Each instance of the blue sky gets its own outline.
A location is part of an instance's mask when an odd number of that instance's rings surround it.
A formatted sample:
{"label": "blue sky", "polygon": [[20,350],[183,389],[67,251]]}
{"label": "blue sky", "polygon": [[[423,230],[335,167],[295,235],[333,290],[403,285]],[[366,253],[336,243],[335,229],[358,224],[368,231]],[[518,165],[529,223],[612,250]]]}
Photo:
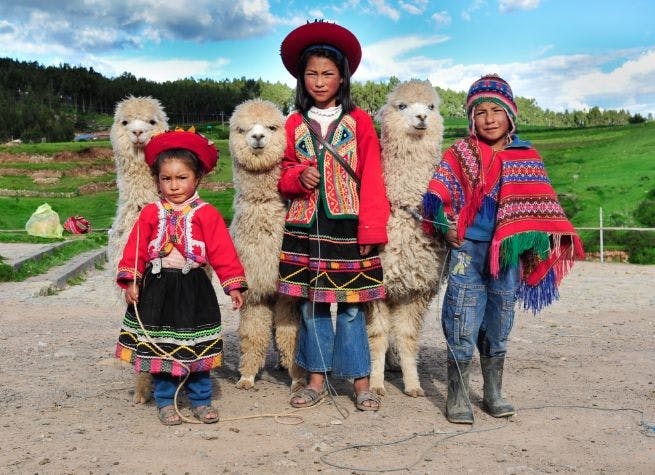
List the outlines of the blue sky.
{"label": "blue sky", "polygon": [[357,0],[326,2],[266,0],[199,0],[189,1],[131,0],[27,0],[16,1],[0,0],[0,56],[52,65],[63,63],[90,67],[111,78],[126,71],[158,82],[186,77],[220,79],[240,77],[257,78],[294,84],[279,59],[279,45],[288,32],[310,19],[321,18],[339,23],[355,33],[363,46],[363,61],[353,80],[385,80],[392,75],[404,80],[412,78],[428,79],[436,86],[463,91],[483,73],[496,72],[510,81],[516,95],[534,98],[541,107],[559,111],[593,107],[627,109],[632,113],[655,114],[655,3],[651,0],[618,1],[564,0]]}

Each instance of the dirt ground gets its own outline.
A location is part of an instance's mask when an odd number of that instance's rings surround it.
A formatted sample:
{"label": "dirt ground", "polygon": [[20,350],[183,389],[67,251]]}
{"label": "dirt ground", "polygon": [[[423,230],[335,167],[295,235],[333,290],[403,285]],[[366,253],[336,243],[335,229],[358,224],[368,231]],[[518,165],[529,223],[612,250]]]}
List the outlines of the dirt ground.
{"label": "dirt ground", "polygon": [[107,271],[92,275],[82,284],[48,297],[33,297],[24,284],[0,283],[0,344],[3,354],[0,377],[0,473],[155,473],[360,473],[401,469],[411,473],[655,473],[655,267],[587,262],[577,264],[571,276],[564,281],[560,301],[539,316],[518,312],[510,340],[504,383],[504,395],[517,406],[518,414],[508,421],[491,418],[480,410],[482,380],[477,364],[472,376],[471,395],[476,421],[472,428],[448,424],[443,413],[445,402],[445,345],[438,321],[439,304],[436,300],[427,316],[421,342],[419,367],[426,398],[405,397],[399,373],[388,373],[387,395],[380,413],[360,413],[354,410],[347,382],[335,381],[339,394],[334,401],[301,412],[302,423],[286,426],[269,417],[232,420],[227,419],[288,412],[288,378],[270,362],[253,391],[236,390],[238,359],[237,314],[224,307],[225,365],[215,373],[215,401],[224,420],[215,425],[162,426],[156,418],[154,404],[132,404],[133,370],[112,357],[123,307],[109,292]]}

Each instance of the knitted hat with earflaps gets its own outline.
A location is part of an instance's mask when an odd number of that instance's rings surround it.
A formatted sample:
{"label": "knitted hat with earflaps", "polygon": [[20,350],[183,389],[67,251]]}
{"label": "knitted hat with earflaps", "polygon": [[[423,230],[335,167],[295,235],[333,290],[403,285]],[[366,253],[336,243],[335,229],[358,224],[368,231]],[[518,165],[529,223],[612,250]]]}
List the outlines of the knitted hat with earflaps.
{"label": "knitted hat with earflaps", "polygon": [[515,125],[518,111],[511,88],[506,81],[495,74],[488,74],[475,81],[471,86],[468,92],[466,105],[467,115],[469,119],[469,129],[472,134],[475,134],[475,128],[473,118],[473,113],[475,106],[483,102],[493,102],[503,107],[506,112],[511,125],[510,134],[514,133],[517,130]]}

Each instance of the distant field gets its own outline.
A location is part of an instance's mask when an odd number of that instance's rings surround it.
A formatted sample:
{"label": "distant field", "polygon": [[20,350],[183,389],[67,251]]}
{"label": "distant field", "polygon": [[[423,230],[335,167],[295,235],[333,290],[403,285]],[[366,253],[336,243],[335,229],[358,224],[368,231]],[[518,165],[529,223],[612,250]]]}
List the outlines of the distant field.
{"label": "distant field", "polygon": [[[645,124],[611,127],[575,129],[549,129],[522,127],[521,137],[531,141],[544,158],[552,182],[576,226],[587,227],[598,226],[599,207],[603,207],[606,226],[641,226],[634,218],[633,212],[649,190],[655,188],[655,122]],[[109,148],[110,142],[71,143],[60,144],[29,144],[13,147],[0,147],[0,188],[7,190],[23,190],[73,193],[81,186],[91,183],[110,184],[115,177],[111,171],[87,177],[69,177],[70,170],[107,166],[112,163],[110,157],[96,162],[55,161],[15,161],[2,152],[49,156],[62,151],[76,152],[91,147]],[[61,221],[71,214],[81,214],[88,218],[96,229],[109,227],[115,211],[117,195],[115,191],[102,191],[97,193],[70,197],[0,197],[0,229],[21,229],[35,208],[46,201],[60,214]],[[218,170],[206,178],[207,182],[226,183],[231,182],[231,164],[227,140],[215,140],[220,154]],[[231,218],[232,188],[221,191],[201,190],[201,196],[218,207],[227,220]],[[466,121],[446,120],[447,128],[443,148],[447,147],[465,132]],[[30,173],[58,169],[64,176],[52,183],[34,183]]]}

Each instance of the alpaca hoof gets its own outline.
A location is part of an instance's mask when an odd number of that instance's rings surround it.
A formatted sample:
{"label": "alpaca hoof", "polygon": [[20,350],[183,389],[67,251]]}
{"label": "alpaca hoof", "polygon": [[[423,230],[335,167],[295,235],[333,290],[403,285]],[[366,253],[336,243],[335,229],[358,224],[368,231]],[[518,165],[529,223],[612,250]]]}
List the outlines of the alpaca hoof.
{"label": "alpaca hoof", "polygon": [[253,388],[254,386],[254,377],[248,377],[242,376],[235,386],[237,387],[235,388],[248,390]]}
{"label": "alpaca hoof", "polygon": [[146,373],[140,373],[137,375],[133,399],[133,404],[144,404],[148,402],[152,397],[152,378],[150,374]]}
{"label": "alpaca hoof", "polygon": [[384,387],[385,386],[375,386],[371,385],[369,389],[369,391],[380,396],[384,396],[386,395],[386,391]]}
{"label": "alpaca hoof", "polygon": [[143,404],[147,403],[150,399],[150,395],[139,394],[135,393],[133,399],[133,403],[136,404]]}
{"label": "alpaca hoof", "polygon": [[418,388],[408,388],[404,390],[405,394],[411,397],[422,397],[426,396],[424,390],[420,387],[416,387]]}

